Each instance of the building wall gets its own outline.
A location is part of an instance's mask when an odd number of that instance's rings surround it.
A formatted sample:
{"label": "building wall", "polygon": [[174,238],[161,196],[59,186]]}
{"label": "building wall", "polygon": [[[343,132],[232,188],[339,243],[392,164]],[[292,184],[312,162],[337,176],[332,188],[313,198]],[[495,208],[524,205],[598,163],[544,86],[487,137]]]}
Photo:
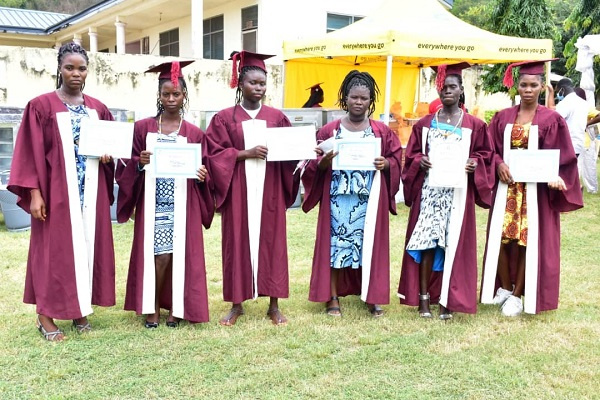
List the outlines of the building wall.
{"label": "building wall", "polygon": [[[84,92],[101,100],[110,108],[136,111],[140,115],[152,115],[156,112],[157,80],[156,74],[143,74],[150,66],[165,62],[165,58],[151,55],[123,55],[99,53],[90,55],[89,71]],[[55,89],[57,67],[56,50],[4,46],[0,46],[0,107],[24,107],[31,98]],[[182,71],[188,85],[190,104],[190,114],[208,110],[218,110],[234,105],[235,91],[229,87],[231,65],[229,61],[209,60],[197,60]],[[265,104],[281,108],[283,88],[281,66],[269,65],[268,70],[268,87]]]}

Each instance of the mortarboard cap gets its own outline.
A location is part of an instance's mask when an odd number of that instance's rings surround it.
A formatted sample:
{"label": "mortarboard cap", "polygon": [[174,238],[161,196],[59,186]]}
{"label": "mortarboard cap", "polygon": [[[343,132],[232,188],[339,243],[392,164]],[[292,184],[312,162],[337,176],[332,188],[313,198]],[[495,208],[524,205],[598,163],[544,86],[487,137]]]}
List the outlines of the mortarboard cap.
{"label": "mortarboard cap", "polygon": [[445,79],[448,75],[458,75],[462,76],[462,70],[470,67],[470,64],[466,62],[463,62],[455,64],[435,66],[431,67],[437,74],[436,79],[436,87],[439,93],[443,87]]}
{"label": "mortarboard cap", "polygon": [[178,86],[179,84],[178,79],[183,77],[181,69],[195,61],[173,61],[171,62],[166,62],[156,66],[150,67],[145,73],[153,72],[154,73],[159,73],[158,79],[170,79],[174,86]]}
{"label": "mortarboard cap", "polygon": [[557,58],[550,59],[533,61],[525,61],[509,64],[505,72],[503,83],[507,88],[511,88],[514,84],[513,74],[512,72],[514,67],[519,67],[519,75],[542,75],[544,72],[544,67],[546,62],[557,60]]}
{"label": "mortarboard cap", "polygon": [[232,60],[232,77],[230,83],[230,87],[233,88],[237,87],[238,83],[238,76],[241,71],[243,67],[257,67],[261,69],[266,72],[266,67],[264,61],[265,60],[274,56],[275,55],[270,55],[255,53],[243,50],[240,52],[232,52],[229,59]]}
{"label": "mortarboard cap", "polygon": [[322,89],[320,85],[324,83],[325,82],[321,82],[306,88],[306,90],[310,90],[311,92],[312,93],[320,91],[322,91]]}

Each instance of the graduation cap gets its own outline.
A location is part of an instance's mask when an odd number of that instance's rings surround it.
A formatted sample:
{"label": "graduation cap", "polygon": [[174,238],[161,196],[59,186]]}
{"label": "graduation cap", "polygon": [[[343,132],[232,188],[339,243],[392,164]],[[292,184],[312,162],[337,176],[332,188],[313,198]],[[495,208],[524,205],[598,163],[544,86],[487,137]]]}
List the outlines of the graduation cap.
{"label": "graduation cap", "polygon": [[183,78],[181,69],[190,64],[194,62],[193,60],[191,61],[178,61],[166,62],[159,65],[158,66],[154,66],[145,71],[145,73],[151,72],[155,73],[159,73],[158,79],[170,79],[172,83],[175,87],[179,86],[178,78]]}
{"label": "graduation cap", "polygon": [[438,92],[442,90],[445,80],[448,75],[457,75],[462,76],[462,70],[471,66],[468,62],[462,62],[457,64],[434,66],[430,67],[437,73],[436,80],[436,87]]}
{"label": "graduation cap", "polygon": [[505,72],[503,83],[507,88],[511,88],[514,84],[513,74],[512,72],[514,67],[519,67],[519,75],[542,75],[544,72],[544,66],[546,62],[557,60],[559,58],[553,58],[551,59],[542,60],[534,61],[525,61],[509,64]]}
{"label": "graduation cap", "polygon": [[255,53],[243,50],[240,52],[232,52],[229,60],[232,60],[232,75],[230,83],[230,87],[234,88],[238,86],[238,78],[239,74],[244,67],[257,67],[261,69],[266,73],[266,67],[264,61],[265,60],[274,56],[275,55],[270,55]]}
{"label": "graduation cap", "polygon": [[320,82],[305,89],[311,91],[311,94],[315,92],[322,92],[323,90],[320,85],[324,83],[325,82]]}

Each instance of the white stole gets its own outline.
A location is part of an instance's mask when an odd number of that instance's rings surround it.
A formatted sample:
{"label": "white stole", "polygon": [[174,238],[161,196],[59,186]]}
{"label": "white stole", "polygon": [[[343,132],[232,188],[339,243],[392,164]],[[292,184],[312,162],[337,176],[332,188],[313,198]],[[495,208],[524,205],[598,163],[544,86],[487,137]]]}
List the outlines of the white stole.
{"label": "white stole", "polygon": [[[538,275],[539,227],[539,219],[536,183],[526,183],[527,199],[527,213],[528,233],[525,265],[525,291],[524,312],[536,314]],[[497,273],[498,260],[501,243],[502,230],[507,199],[508,185],[499,181],[490,223],[488,238],[486,259],[483,272],[483,281],[481,295],[481,302],[485,304],[492,304]],[[503,160],[508,166],[511,144],[511,133],[513,124],[507,124],[504,131],[503,144],[504,151]],[[538,150],[538,125],[531,125],[529,132],[528,150]]]}
{"label": "white stole", "polygon": [[[74,154],[75,154],[70,112],[58,112],[56,118],[62,144],[68,195],[69,211],[71,226],[71,238],[72,242],[78,303],[83,317],[93,313],[91,302],[93,282],[94,252],[96,226],[96,208],[98,189],[99,159],[90,157],[86,159],[85,183],[83,209],[81,208],[76,164]],[[98,115],[96,110],[85,107],[90,119],[97,119]]]}
{"label": "white stole", "polygon": [[[258,298],[258,285],[257,278],[259,263],[259,254],[262,210],[263,200],[264,184],[266,169],[266,160],[253,158],[245,160],[245,172],[247,192],[248,228],[250,254],[253,279],[253,299]],[[247,150],[259,145],[266,145],[264,130],[267,128],[266,121],[262,120],[251,119],[242,122],[242,126],[244,137],[245,149]]]}
{"label": "white stole", "polygon": [[[172,274],[172,315],[176,318],[184,319],[185,258],[187,217],[187,178],[174,178],[174,220]],[[144,216],[143,269],[142,302],[142,314],[155,314],[156,280],[156,273],[154,255],[154,238],[156,207],[156,177],[151,164],[145,169]],[[148,133],[146,139],[146,150],[153,152],[158,137],[158,133]],[[187,138],[183,136],[177,136],[177,144],[187,143]]]}

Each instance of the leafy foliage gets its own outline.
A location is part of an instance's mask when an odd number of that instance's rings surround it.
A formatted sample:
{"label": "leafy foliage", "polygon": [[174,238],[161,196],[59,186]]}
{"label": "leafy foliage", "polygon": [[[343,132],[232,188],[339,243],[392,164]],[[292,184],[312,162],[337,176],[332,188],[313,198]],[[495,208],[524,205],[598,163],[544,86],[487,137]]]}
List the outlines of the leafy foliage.
{"label": "leafy foliage", "polygon": [[[549,38],[555,41],[559,39],[558,31],[554,24],[552,12],[546,0],[495,0],[490,17],[490,30],[496,33],[504,35],[536,39]],[[487,73],[482,76],[484,90],[489,93],[502,92],[508,92],[513,99],[516,94],[516,90],[512,87],[509,91],[502,83],[504,73],[508,64],[498,64],[491,67],[485,67],[484,69]]]}
{"label": "leafy foliage", "polygon": [[[568,71],[573,73],[573,75],[579,77],[575,70],[575,66],[577,61],[577,49],[575,46],[577,39],[589,34],[600,34],[600,3],[596,0],[579,0],[569,16],[565,21],[565,33],[563,37],[564,47],[564,56],[566,60],[566,67]],[[600,65],[598,62],[600,58],[595,58],[594,68],[596,91],[596,99],[600,92]]]}
{"label": "leafy foliage", "polygon": [[0,6],[33,10],[54,12],[59,13],[74,14],[100,2],[99,0],[71,0],[67,1],[61,0],[0,0]]}

